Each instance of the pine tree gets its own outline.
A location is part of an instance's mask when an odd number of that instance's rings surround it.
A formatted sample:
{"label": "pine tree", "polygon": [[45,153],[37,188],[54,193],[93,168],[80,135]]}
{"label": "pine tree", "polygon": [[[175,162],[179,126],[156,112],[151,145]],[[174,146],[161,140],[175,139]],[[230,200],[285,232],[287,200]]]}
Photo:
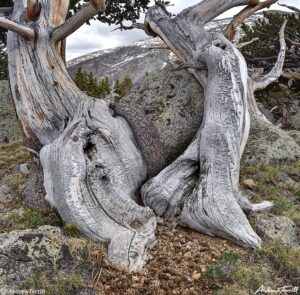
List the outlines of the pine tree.
{"label": "pine tree", "polygon": [[[110,93],[110,89],[113,82],[107,77],[97,80],[94,76],[92,72],[88,73],[81,68],[83,67],[79,67],[75,77],[74,81],[78,88],[87,93],[88,95],[99,98],[103,98],[107,97]],[[129,75],[126,75],[121,83],[117,78],[114,87],[114,92],[118,94],[121,97],[125,96],[129,92],[133,85],[132,81]]]}
{"label": "pine tree", "polygon": [[277,58],[280,46],[279,42],[278,33],[285,18],[288,20],[287,26],[285,32],[287,43],[287,50],[284,68],[293,68],[300,67],[300,48],[296,48],[287,40],[289,39],[300,43],[300,20],[298,15],[294,14],[270,13],[264,12],[264,18],[258,20],[251,26],[244,24],[243,23],[242,28],[245,34],[240,40],[241,43],[249,41],[256,37],[260,40],[251,44],[241,49],[241,51],[250,67],[255,67],[272,68]]}

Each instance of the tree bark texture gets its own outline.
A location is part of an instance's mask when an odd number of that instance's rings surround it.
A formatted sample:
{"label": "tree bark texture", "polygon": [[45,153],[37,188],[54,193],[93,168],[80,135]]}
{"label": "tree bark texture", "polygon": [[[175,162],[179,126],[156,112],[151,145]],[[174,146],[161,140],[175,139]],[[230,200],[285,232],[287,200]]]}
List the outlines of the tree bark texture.
{"label": "tree bark texture", "polygon": [[68,20],[64,28],[64,21],[68,8],[66,1],[39,0],[40,14],[35,22],[27,19],[24,1],[16,0],[12,20],[15,24],[24,26],[27,30],[34,33],[34,41],[13,31],[9,31],[8,42],[9,65],[11,88],[18,115],[27,139],[41,147],[40,157],[44,172],[44,181],[48,201],[55,206],[65,222],[76,224],[81,231],[93,239],[109,243],[109,258],[111,262],[132,271],[140,269],[147,260],[147,249],[154,244],[156,223],[153,211],[136,203],[137,191],[147,177],[147,168],[145,160],[137,144],[131,129],[125,119],[115,115],[106,101],[90,98],[80,91],[69,76],[60,53],[60,36],[64,39],[69,31],[69,22],[75,22],[77,27],[98,11],[92,4],[85,8],[89,16],[82,14],[74,20]]}
{"label": "tree bark texture", "polygon": [[[240,160],[247,140],[250,123],[247,98],[247,67],[244,59],[235,46],[220,34],[206,32],[204,24],[233,6],[252,4],[251,0],[232,0],[228,1],[206,0],[185,10],[176,17],[172,19],[162,7],[155,6],[148,11],[145,22],[146,31],[152,35],[158,35],[177,56],[181,61],[190,66],[190,70],[205,88],[205,108],[202,124],[196,136],[184,154],[163,170],[164,156],[157,141],[158,135],[152,123],[145,120],[140,114],[119,106],[112,108],[107,101],[94,99],[79,90],[69,76],[61,56],[61,42],[94,15],[105,8],[103,0],[95,0],[65,22],[69,1],[51,0],[27,1],[15,0],[11,23],[1,21],[10,31],[8,37],[8,51],[11,88],[18,115],[27,139],[40,149],[40,158],[44,173],[44,183],[48,201],[55,206],[65,222],[75,223],[82,232],[93,239],[109,243],[108,256],[111,262],[132,271],[137,271],[146,263],[149,249],[155,244],[156,221],[154,212],[150,208],[139,206],[137,202],[141,186],[144,203],[153,209],[157,215],[175,219],[181,224],[210,235],[215,235],[229,239],[244,246],[256,247],[261,243],[260,239],[253,230],[244,212],[263,210],[271,204],[252,205],[242,194],[238,187],[239,179]],[[206,76],[199,70],[204,64],[209,69]],[[148,176],[155,176],[144,185]],[[124,114],[125,119],[117,114]]]}
{"label": "tree bark texture", "polygon": [[[154,209],[157,215],[174,219],[180,224],[210,235],[217,235],[231,240],[244,246],[254,247],[260,245],[261,240],[253,230],[244,212],[263,210],[272,205],[267,202],[257,205],[253,205],[244,197],[239,189],[239,179],[240,161],[248,136],[250,121],[247,98],[247,67],[243,57],[231,42],[219,33],[207,33],[203,26],[209,20],[207,13],[203,19],[195,16],[195,11],[213,2],[203,1],[199,5],[185,11],[172,19],[158,6],[150,9],[147,14],[145,23],[151,34],[160,36],[179,59],[192,67],[197,78],[197,70],[203,63],[208,67],[207,81],[204,86],[205,98],[204,114],[201,126],[193,141],[182,156],[143,186],[142,194],[145,204]],[[224,6],[232,4],[229,0]]]}

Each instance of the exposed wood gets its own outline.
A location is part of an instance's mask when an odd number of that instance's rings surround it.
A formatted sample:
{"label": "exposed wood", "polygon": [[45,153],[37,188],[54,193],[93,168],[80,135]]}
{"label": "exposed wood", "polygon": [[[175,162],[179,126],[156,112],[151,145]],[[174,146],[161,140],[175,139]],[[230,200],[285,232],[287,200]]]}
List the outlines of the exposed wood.
{"label": "exposed wood", "polygon": [[227,27],[225,33],[226,37],[230,40],[234,40],[233,39],[236,33],[236,29],[250,16],[259,10],[270,7],[270,6],[278,1],[279,0],[267,0],[265,1],[257,1],[259,2],[253,5],[254,4],[252,4],[243,9],[242,11],[235,16]]}
{"label": "exposed wood", "polygon": [[[158,35],[179,58],[186,63],[193,66],[193,71],[196,77],[199,65],[203,63],[208,67],[208,77],[205,83],[205,110],[202,124],[195,138],[183,155],[144,185],[142,191],[144,203],[153,208],[157,215],[173,219],[181,224],[210,235],[217,235],[232,240],[237,243],[246,246],[254,247],[260,244],[260,239],[253,230],[243,211],[247,212],[269,207],[269,202],[254,207],[242,194],[238,187],[240,159],[247,140],[249,129],[249,115],[247,105],[247,67],[243,57],[231,43],[218,33],[207,33],[199,23],[197,18],[190,22],[190,8],[172,20],[160,7],[153,7],[147,13],[145,24],[152,33]],[[212,9],[218,9],[214,1],[203,1]],[[215,7],[210,6],[214,3]]]}
{"label": "exposed wood", "polygon": [[285,37],[286,40],[293,45],[297,47],[300,47],[300,42],[298,42],[294,41],[287,37]]}
{"label": "exposed wood", "polygon": [[255,42],[259,40],[259,38],[255,37],[257,38],[254,38],[251,40],[250,41],[237,44],[237,48],[240,49]]}
{"label": "exposed wood", "polygon": [[46,17],[48,21],[50,26],[56,27],[59,26],[64,23],[69,10],[69,5],[70,1],[68,0],[51,0],[50,4],[45,2],[46,1],[42,1],[43,5],[48,6],[47,13],[48,14]]}
{"label": "exposed wood", "polygon": [[35,37],[35,33],[33,29],[28,26],[17,23],[4,17],[0,17],[0,27],[14,32],[21,35],[29,40],[33,41]]}
{"label": "exposed wood", "polygon": [[287,23],[287,20],[285,20],[281,28],[279,33],[280,49],[277,60],[274,66],[271,71],[267,74],[254,80],[254,91],[264,89],[269,85],[275,81],[281,76],[285,58],[286,48],[286,44],[284,35],[284,31]]}
{"label": "exposed wood", "polygon": [[282,76],[288,79],[296,80],[300,80],[300,74],[299,72],[287,71],[285,72],[284,73],[283,71]]}
{"label": "exposed wood", "polygon": [[287,21],[285,20],[281,28],[279,33],[280,45],[280,49],[279,53],[277,57],[277,61],[270,72],[263,76],[263,69],[258,70],[251,75],[248,76],[248,103],[249,111],[251,115],[261,119],[271,124],[269,121],[259,109],[256,102],[255,95],[255,91],[259,90],[264,89],[269,85],[278,79],[282,74],[283,67],[285,58],[286,46],[284,35],[284,31],[286,26]]}
{"label": "exposed wood", "polygon": [[210,21],[218,16],[224,12],[234,7],[246,5],[251,5],[255,4],[259,2],[258,0],[203,0],[197,4],[186,9],[182,11],[179,15],[179,17],[187,17],[192,20],[204,24]]}
{"label": "exposed wood", "polygon": [[[39,151],[44,174],[44,185],[49,203],[56,207],[65,222],[76,224],[81,231],[91,238],[108,243],[108,257],[111,262],[130,271],[137,271],[148,261],[148,251],[155,243],[156,218],[152,209],[137,204],[142,184],[142,196],[145,204],[150,206],[158,215],[174,219],[181,224],[210,235],[215,235],[226,238],[247,247],[259,246],[261,241],[250,225],[244,212],[265,210],[272,205],[268,202],[252,205],[239,189],[239,178],[240,160],[248,137],[250,121],[247,98],[247,67],[243,57],[232,43],[221,34],[208,32],[204,28],[204,24],[230,8],[241,5],[256,5],[258,1],[242,0],[205,0],[172,18],[162,6],[154,6],[148,10],[143,28],[151,35],[158,35],[205,88],[205,110],[202,124],[195,138],[183,154],[173,163],[161,171],[164,159],[158,140],[158,135],[154,125],[143,118],[142,114],[119,104],[113,108],[109,102],[91,98],[78,89],[70,77],[62,59],[61,42],[90,18],[104,9],[104,0],[94,0],[65,22],[69,1],[57,0],[39,0],[39,15],[35,14],[32,0],[28,0],[29,16],[26,20],[26,0],[14,0],[13,23],[32,30],[28,25],[35,27],[35,42],[29,42],[12,28],[8,35],[8,51],[11,88],[17,112],[27,140],[34,144],[30,148]],[[148,176],[157,175],[144,184]],[[32,181],[41,183],[41,176]]]}
{"label": "exposed wood", "polygon": [[100,1],[90,1],[93,2],[89,4],[84,7],[60,26],[54,30],[52,37],[52,41],[56,42],[60,41],[66,38],[74,32],[91,18],[97,14],[99,12],[104,10],[100,10],[98,9],[103,9],[105,8],[104,1],[102,0]]}
{"label": "exposed wood", "polygon": [[[8,49],[10,84],[18,116],[21,122],[27,141],[31,143],[30,148],[39,151],[44,173],[44,183],[48,200],[52,206],[55,206],[65,222],[75,223],[81,231],[91,238],[109,243],[108,257],[111,262],[130,271],[138,271],[147,261],[149,248],[155,244],[156,219],[153,210],[137,205],[138,189],[146,179],[148,171],[147,164],[128,123],[122,117],[116,116],[107,102],[89,97],[80,91],[69,76],[56,42],[51,39],[52,28],[48,23],[55,24],[64,23],[63,17],[66,7],[64,1],[39,0],[41,7],[40,17],[32,23],[37,33],[35,42],[29,42],[19,35],[9,30],[8,35]],[[15,0],[12,21],[26,27],[26,8],[23,0]],[[41,177],[33,175],[31,188],[41,181]],[[96,9],[91,3],[89,7],[95,13]],[[88,16],[82,16],[82,20]],[[58,15],[54,15],[56,10]]]}
{"label": "exposed wood", "polygon": [[40,14],[41,8],[41,4],[36,0],[27,0],[27,5],[26,9],[27,15],[27,20],[30,21],[36,21],[38,18]]}

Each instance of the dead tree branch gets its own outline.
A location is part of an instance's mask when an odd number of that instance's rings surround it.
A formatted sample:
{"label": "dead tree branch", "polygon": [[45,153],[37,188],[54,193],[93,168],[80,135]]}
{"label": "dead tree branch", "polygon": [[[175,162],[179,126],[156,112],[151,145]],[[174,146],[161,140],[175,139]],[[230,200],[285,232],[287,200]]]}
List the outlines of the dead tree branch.
{"label": "dead tree branch", "polygon": [[25,25],[22,25],[8,19],[4,17],[0,17],[0,27],[14,32],[20,35],[21,35],[29,40],[33,41],[35,38],[35,33],[33,29]]}
{"label": "dead tree branch", "polygon": [[254,91],[264,89],[269,85],[275,81],[281,76],[285,58],[286,48],[286,44],[284,36],[284,32],[287,22],[287,20],[285,20],[279,33],[280,39],[280,49],[276,63],[270,72],[264,76],[256,79],[254,81]]}
{"label": "dead tree branch", "polygon": [[250,5],[245,8],[232,19],[232,20],[228,25],[225,32],[225,36],[230,40],[234,40],[233,39],[236,33],[236,29],[250,16],[254,14],[255,12],[264,8],[268,8],[273,4],[277,2],[279,0],[267,0],[263,2],[257,1],[257,3]]}
{"label": "dead tree branch", "polygon": [[99,12],[103,12],[105,9],[105,4],[104,0],[93,0],[87,5],[70,18],[66,21],[60,26],[56,28],[52,35],[52,39],[54,42],[58,42],[64,39],[70,35],[74,32],[85,23]]}

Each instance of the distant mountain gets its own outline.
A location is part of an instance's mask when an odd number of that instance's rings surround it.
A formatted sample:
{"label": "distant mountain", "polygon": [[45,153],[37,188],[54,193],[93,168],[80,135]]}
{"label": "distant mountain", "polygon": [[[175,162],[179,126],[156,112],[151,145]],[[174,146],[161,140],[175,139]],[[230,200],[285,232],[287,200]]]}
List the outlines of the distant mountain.
{"label": "distant mountain", "polygon": [[[124,46],[111,49],[101,50],[76,58],[68,62],[68,69],[72,78],[74,78],[80,66],[81,67],[88,72],[92,72],[97,78],[108,76],[114,79],[123,79],[125,75],[130,75],[134,82],[139,80],[148,73],[165,67],[170,58],[170,51],[165,49],[152,49],[159,47],[165,47],[165,44],[157,38],[147,38],[147,39],[140,41],[128,46]],[[231,18],[215,20],[207,24],[207,29],[215,31],[223,31],[228,23],[231,21]],[[262,13],[254,14],[254,15],[247,19],[246,23],[251,25],[258,19],[263,17]],[[238,31],[238,35],[240,35],[241,31]]]}

